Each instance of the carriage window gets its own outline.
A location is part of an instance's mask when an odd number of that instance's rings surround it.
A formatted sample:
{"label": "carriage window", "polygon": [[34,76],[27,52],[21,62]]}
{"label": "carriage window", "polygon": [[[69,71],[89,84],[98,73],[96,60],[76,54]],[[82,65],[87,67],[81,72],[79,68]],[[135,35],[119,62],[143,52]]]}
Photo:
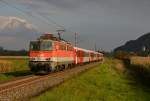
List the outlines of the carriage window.
{"label": "carriage window", "polygon": [[77,51],[77,56],[80,57],[81,55],[80,51]]}
{"label": "carriage window", "polygon": [[85,52],[84,55],[84,57],[89,57],[89,53],[87,52]]}
{"label": "carriage window", "polygon": [[94,57],[94,53],[91,53],[91,57]]}

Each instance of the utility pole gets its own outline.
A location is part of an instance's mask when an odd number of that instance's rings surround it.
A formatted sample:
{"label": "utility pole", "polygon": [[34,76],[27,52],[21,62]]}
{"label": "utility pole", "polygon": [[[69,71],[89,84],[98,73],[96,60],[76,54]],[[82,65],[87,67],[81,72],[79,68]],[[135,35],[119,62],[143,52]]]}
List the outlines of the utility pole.
{"label": "utility pole", "polygon": [[96,41],[95,44],[95,51],[97,51]]}
{"label": "utility pole", "polygon": [[75,48],[77,45],[77,33],[75,33]]}

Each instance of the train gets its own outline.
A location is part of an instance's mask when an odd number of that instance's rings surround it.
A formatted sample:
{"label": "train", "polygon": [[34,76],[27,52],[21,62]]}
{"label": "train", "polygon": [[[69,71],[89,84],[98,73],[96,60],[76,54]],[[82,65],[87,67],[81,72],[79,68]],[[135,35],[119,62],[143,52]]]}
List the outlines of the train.
{"label": "train", "polygon": [[42,73],[46,74],[51,72],[60,71],[65,69],[74,67],[77,65],[82,65],[93,62],[103,61],[103,54],[99,52],[88,50],[82,48],[76,47],[67,41],[64,40],[56,37],[53,34],[47,33],[40,36],[40,37],[33,41],[30,41],[29,56],[29,66],[31,71],[35,73]]}

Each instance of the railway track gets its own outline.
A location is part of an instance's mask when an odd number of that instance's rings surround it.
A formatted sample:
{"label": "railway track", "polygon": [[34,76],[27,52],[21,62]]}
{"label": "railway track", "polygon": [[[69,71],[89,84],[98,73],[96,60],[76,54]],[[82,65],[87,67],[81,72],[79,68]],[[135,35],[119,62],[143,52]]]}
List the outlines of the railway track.
{"label": "railway track", "polygon": [[58,72],[49,74],[50,75],[40,76],[36,76],[34,75],[24,78],[13,81],[0,84],[0,101],[19,101],[26,100],[31,97],[36,95],[50,88],[59,84],[72,77],[73,76],[77,75],[82,72],[92,67],[94,67],[100,64],[101,63],[92,63],[87,65],[81,66],[79,66],[71,69],[67,69],[63,71]]}
{"label": "railway track", "polygon": [[29,81],[34,80],[38,78],[38,76],[30,75],[31,76],[26,76],[22,78],[19,78],[18,80],[18,78],[14,80],[8,81],[10,82],[1,83],[0,86],[0,92],[8,89],[11,87],[13,87],[17,85],[25,83]]}

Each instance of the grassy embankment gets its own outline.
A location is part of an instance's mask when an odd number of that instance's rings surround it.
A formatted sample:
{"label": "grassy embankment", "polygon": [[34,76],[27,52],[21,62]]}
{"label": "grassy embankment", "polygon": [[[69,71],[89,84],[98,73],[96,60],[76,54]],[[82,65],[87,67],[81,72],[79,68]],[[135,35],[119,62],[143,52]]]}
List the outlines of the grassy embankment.
{"label": "grassy embankment", "polygon": [[102,64],[80,75],[75,77],[72,79],[67,81],[61,85],[60,85],[57,87],[53,88],[46,92],[38,96],[31,99],[31,101],[150,101],[150,87],[147,87],[138,82],[138,80],[131,75],[129,71],[125,69],[122,62],[118,60],[106,59],[106,61]]}
{"label": "grassy embankment", "polygon": [[26,58],[18,59],[20,58],[13,58],[15,59],[11,58],[7,58],[3,59],[0,58],[0,81],[3,81],[14,78],[14,77],[23,76],[30,74],[28,66],[28,59]]}
{"label": "grassy embankment", "polygon": [[131,57],[128,61],[127,59],[127,62],[125,62],[126,68],[127,66],[129,70],[132,71],[132,75],[139,81],[140,81],[140,83],[144,84],[146,86],[150,86],[150,57],[145,57],[133,56],[135,57]]}

